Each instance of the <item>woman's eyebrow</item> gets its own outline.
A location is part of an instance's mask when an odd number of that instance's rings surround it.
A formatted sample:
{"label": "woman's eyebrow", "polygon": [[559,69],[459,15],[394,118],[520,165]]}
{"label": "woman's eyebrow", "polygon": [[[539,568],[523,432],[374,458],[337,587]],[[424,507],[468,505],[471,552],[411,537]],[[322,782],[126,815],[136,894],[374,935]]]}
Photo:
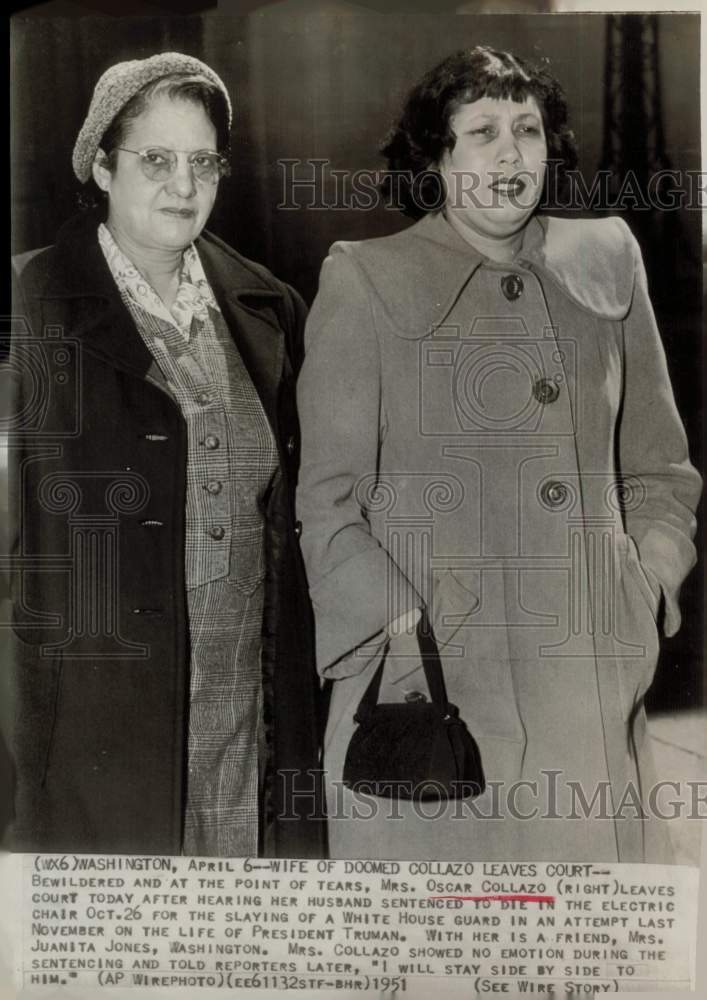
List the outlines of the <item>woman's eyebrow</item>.
{"label": "woman's eyebrow", "polygon": [[[472,112],[468,114],[467,121],[473,121],[478,119],[493,120],[497,120],[501,117],[498,113],[492,112]],[[530,111],[523,111],[514,115],[515,118],[539,118],[540,116],[536,112]]]}

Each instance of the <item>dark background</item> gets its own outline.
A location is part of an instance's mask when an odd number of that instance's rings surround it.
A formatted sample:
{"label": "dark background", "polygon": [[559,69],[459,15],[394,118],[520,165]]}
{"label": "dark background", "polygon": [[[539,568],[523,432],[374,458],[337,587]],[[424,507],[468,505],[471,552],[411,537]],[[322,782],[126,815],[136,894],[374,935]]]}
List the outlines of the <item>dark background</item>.
{"label": "dark background", "polygon": [[[79,186],[71,171],[71,151],[98,77],[110,64],[167,50],[187,52],[205,61],[222,77],[233,99],[232,177],[223,182],[208,228],[295,286],[311,303],[322,259],[332,241],[385,235],[408,224],[402,216],[381,206],[367,212],[335,207],[337,198],[332,183],[325,184],[319,209],[282,210],[284,173],[277,160],[322,158],[339,171],[383,167],[376,151],[410,86],[431,66],[456,48],[488,43],[536,60],[547,55],[568,96],[579,146],[581,171],[589,180],[603,160],[605,121],[607,15],[369,15],[343,11],[286,17],[276,7],[248,17],[219,16],[51,19],[17,15],[12,24],[11,89],[12,252],[20,252],[52,243],[59,226],[76,211]],[[686,421],[693,459],[700,463],[701,351],[700,212],[626,213],[642,245],[681,414]],[[660,87],[657,98],[664,134],[664,154],[673,170],[700,169],[699,19],[694,15],[666,14],[657,16]],[[676,638],[664,642],[658,675],[650,696],[651,707],[669,710],[701,702],[703,604],[700,569],[692,573],[683,593],[684,626]]]}

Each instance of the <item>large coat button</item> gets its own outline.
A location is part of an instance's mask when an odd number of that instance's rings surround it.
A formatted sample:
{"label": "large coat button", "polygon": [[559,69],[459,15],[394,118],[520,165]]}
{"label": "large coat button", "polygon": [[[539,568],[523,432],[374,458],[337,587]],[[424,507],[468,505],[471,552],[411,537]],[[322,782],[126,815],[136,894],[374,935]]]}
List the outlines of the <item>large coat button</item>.
{"label": "large coat button", "polygon": [[209,529],[209,534],[213,539],[218,541],[223,539],[225,535],[225,530],[223,526],[214,526]]}
{"label": "large coat button", "polygon": [[533,389],[533,393],[537,401],[543,404],[550,404],[555,402],[559,396],[560,391],[558,385],[552,380],[545,378],[540,378],[534,384]]}
{"label": "large coat button", "polygon": [[219,448],[220,442],[218,437],[214,435],[208,434],[205,438],[203,442],[204,446],[209,450],[214,450]]}
{"label": "large coat button", "polygon": [[524,284],[522,278],[516,274],[511,274],[503,277],[501,281],[501,286],[503,293],[508,300],[512,301],[518,299],[524,290]]}

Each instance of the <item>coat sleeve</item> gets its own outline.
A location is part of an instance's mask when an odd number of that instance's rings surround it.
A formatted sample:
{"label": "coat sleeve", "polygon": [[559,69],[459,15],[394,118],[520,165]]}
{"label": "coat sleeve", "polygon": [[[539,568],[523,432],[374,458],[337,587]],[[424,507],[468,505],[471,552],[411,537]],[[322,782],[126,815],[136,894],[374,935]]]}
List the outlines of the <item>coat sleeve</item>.
{"label": "coat sleeve", "polygon": [[626,528],[636,541],[643,566],[659,581],[665,600],[664,632],[669,636],[678,632],[681,619],[678,601],[681,584],[697,560],[693,541],[696,525],[694,513],[701,493],[701,478],[689,461],[687,438],[674,400],[665,354],[648,294],[646,274],[638,244],[626,227],[634,276],[633,291],[630,308],[623,322],[624,388],[618,443],[620,472],[625,482],[635,481],[636,492],[626,501]]}
{"label": "coat sleeve", "polygon": [[323,265],[319,292],[310,313],[305,336],[305,358],[298,385],[298,398],[302,435],[302,457],[297,501],[298,517],[302,525],[301,541],[315,617],[318,669],[323,676],[337,678],[360,672],[370,660],[363,645],[373,651],[383,640],[385,626],[399,615],[423,605],[412,584],[373,535],[366,516],[364,483],[369,483],[376,472],[381,435],[382,412],[380,352],[370,306],[370,289],[351,255],[336,248]]}

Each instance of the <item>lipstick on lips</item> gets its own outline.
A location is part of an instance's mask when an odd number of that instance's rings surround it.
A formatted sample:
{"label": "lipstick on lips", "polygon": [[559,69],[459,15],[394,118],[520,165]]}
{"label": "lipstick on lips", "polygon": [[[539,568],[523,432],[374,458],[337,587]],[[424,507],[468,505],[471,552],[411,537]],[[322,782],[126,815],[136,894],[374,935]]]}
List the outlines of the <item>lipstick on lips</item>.
{"label": "lipstick on lips", "polygon": [[490,186],[491,189],[501,194],[505,194],[513,196],[517,196],[521,194],[527,185],[525,180],[519,177],[513,178],[500,178],[494,181]]}
{"label": "lipstick on lips", "polygon": [[195,209],[189,208],[175,208],[167,207],[160,210],[163,214],[171,215],[187,219],[194,217],[196,213]]}
{"label": "lipstick on lips", "polygon": [[526,173],[525,176],[518,174],[512,177],[497,177],[489,186],[493,200],[493,204],[499,208],[508,207],[525,210],[529,207],[529,200],[532,196],[532,193],[524,198],[524,192],[531,187],[532,176]]}

